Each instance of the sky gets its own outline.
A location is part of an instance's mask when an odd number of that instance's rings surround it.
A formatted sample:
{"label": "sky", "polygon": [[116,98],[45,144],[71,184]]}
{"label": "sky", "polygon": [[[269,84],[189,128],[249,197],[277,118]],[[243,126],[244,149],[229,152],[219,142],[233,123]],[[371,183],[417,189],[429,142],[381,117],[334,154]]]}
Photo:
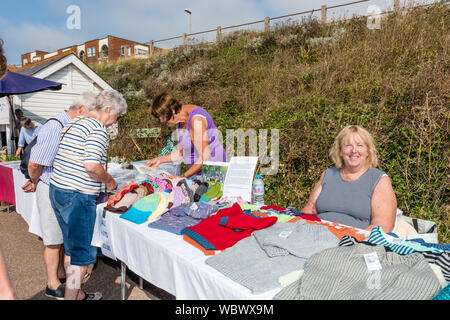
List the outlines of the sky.
{"label": "sky", "polygon": [[[331,6],[356,1],[352,0],[230,0],[223,1],[208,0],[44,0],[0,0],[0,36],[4,41],[4,47],[8,63],[21,65],[21,54],[38,50],[51,52],[58,49],[111,35],[139,42],[147,43],[151,40],[159,40],[181,35],[183,33],[189,33],[189,14],[185,12],[185,7],[191,11],[191,24],[193,33],[223,27],[262,20],[266,17],[275,17],[319,8],[323,5]],[[369,7],[375,5],[382,10],[392,9],[394,0],[372,0],[355,5],[328,10],[328,19],[333,19],[355,15],[366,15]],[[79,28],[73,28],[74,11],[67,11],[73,5],[79,7]],[[164,47],[172,47],[181,44],[181,39],[171,41],[159,42],[155,46]],[[213,32],[208,34],[196,36],[196,40],[212,41],[217,35]],[[435,2],[431,0],[419,0],[414,2],[426,3]],[[401,5],[409,4],[409,0],[401,0]],[[263,23],[252,27],[262,29]],[[313,16],[320,18],[320,11]],[[273,20],[273,24],[284,20]],[[291,19],[301,19],[300,15]]]}

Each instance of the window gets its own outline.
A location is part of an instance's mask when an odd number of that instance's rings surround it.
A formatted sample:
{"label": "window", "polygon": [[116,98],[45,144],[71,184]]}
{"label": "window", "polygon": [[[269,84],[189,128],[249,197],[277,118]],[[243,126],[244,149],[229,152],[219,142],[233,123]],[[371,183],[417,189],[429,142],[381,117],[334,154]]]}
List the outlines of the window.
{"label": "window", "polygon": [[130,46],[121,46],[121,55],[126,55],[130,56],[131,54],[131,50]]}
{"label": "window", "polygon": [[147,55],[148,53],[148,51],[140,48],[137,48],[136,51],[136,55]]}
{"label": "window", "polygon": [[96,54],[96,49],[95,47],[91,47],[87,49],[87,57],[94,57]]}
{"label": "window", "polygon": [[108,49],[107,45],[103,45],[102,48],[102,54],[103,58],[107,58],[108,56]]}
{"label": "window", "polygon": [[28,59],[26,58],[24,58],[23,63],[23,65],[27,65],[28,63]]}

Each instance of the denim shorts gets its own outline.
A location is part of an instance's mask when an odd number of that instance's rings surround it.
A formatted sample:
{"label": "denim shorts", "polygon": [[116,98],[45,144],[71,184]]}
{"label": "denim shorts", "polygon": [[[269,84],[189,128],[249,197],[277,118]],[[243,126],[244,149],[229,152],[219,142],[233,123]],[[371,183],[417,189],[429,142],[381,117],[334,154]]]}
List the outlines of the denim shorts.
{"label": "denim shorts", "polygon": [[96,195],[83,194],[76,191],[58,188],[50,184],[49,192],[50,196],[50,200],[63,235],[65,254],[71,258],[71,265],[82,266],[87,266],[96,262],[98,248],[91,246],[96,216]]}

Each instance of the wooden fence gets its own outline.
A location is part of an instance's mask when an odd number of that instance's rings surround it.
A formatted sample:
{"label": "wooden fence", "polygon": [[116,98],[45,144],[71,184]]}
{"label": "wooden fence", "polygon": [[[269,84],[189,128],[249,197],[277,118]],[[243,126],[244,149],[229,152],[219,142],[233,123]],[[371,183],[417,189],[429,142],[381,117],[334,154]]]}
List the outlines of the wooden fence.
{"label": "wooden fence", "polygon": [[[186,47],[188,43],[187,38],[198,35],[207,33],[216,32],[216,41],[219,42],[222,40],[222,31],[229,29],[236,28],[253,25],[255,24],[264,23],[264,32],[270,31],[270,22],[275,20],[287,18],[300,15],[311,14],[317,12],[321,12],[321,22],[325,24],[328,23],[327,14],[328,10],[362,3],[371,1],[369,0],[358,0],[360,1],[355,1],[332,6],[327,7],[326,5],[323,5],[319,8],[275,17],[266,17],[261,20],[251,22],[223,27],[219,26],[217,28],[193,33],[184,33],[181,35],[158,40],[152,40],[148,43],[150,47],[150,55],[153,55],[154,51],[155,44],[167,41],[178,39],[182,39],[182,45]],[[400,4],[400,0],[393,0],[394,7],[394,11],[398,11],[401,10]],[[380,14],[386,14],[392,11],[385,11]]]}

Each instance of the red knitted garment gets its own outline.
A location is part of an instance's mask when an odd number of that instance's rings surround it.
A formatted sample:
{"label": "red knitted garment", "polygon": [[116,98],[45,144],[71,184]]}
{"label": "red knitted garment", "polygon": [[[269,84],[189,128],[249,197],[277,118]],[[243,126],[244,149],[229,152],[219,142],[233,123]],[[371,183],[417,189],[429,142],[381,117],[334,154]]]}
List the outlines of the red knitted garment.
{"label": "red knitted garment", "polygon": [[257,218],[244,214],[238,203],[235,203],[232,207],[219,210],[216,214],[203,220],[194,226],[183,229],[181,233],[187,235],[207,250],[223,250],[232,246],[239,241],[251,235],[253,231],[263,229],[272,225],[277,221],[277,217]]}

